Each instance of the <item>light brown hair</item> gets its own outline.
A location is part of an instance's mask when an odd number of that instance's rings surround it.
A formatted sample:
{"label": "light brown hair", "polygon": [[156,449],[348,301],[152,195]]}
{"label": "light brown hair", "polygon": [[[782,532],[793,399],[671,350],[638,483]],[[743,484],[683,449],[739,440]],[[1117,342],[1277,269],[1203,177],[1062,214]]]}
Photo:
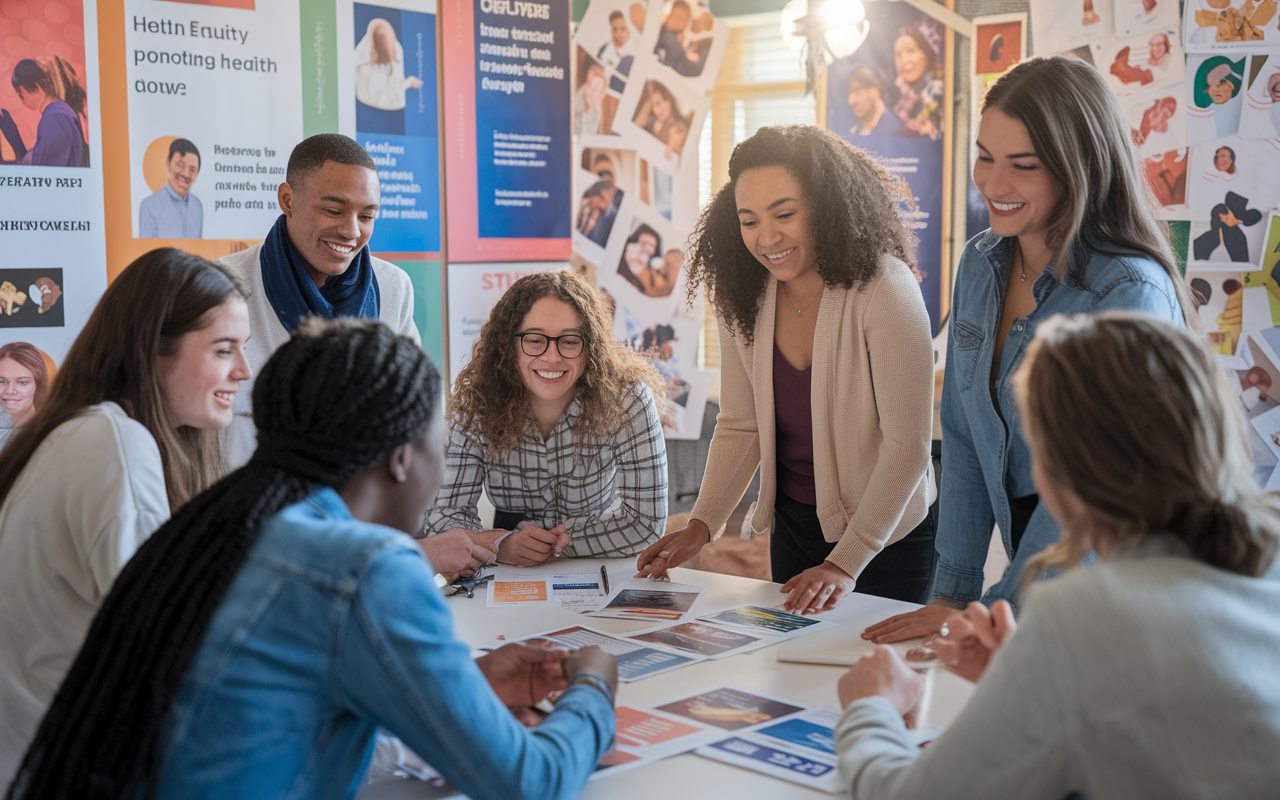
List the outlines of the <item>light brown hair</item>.
{"label": "light brown hair", "polygon": [[649,360],[612,337],[612,322],[597,291],[585,279],[567,270],[532,273],[517,280],[497,302],[473,347],[471,359],[460,372],[454,384],[450,421],[462,428],[478,428],[498,453],[510,452],[518,443],[532,414],[529,393],[519,373],[519,343],[516,337],[533,304],[546,297],[553,297],[571,306],[581,320],[583,370],[576,385],[576,396],[583,408],[574,433],[588,440],[612,435],[623,423],[624,398],[630,385],[641,381],[652,390],[660,417],[666,406],[666,383]]}
{"label": "light brown hair", "polygon": [[1089,315],[1055,316],[1041,324],[1013,383],[1026,437],[1040,470],[1057,487],[1067,489],[1082,501],[1089,522],[1082,526],[1062,519],[1062,539],[1030,560],[1024,578],[1031,581],[1045,570],[1076,564],[1096,543],[1074,527],[1085,527],[1112,544],[1168,531],[1184,542],[1195,558],[1217,568],[1249,576],[1262,575],[1274,560],[1280,540],[1280,497],[1262,491],[1252,477],[1252,464],[1236,403],[1217,358],[1199,335],[1144,314],[1115,311]]}
{"label": "light brown hair", "polygon": [[995,108],[1024,125],[1041,162],[1062,187],[1062,196],[1050,214],[1045,236],[1055,274],[1060,280],[1072,266],[1084,262],[1092,252],[1114,255],[1138,252],[1159,264],[1171,279],[1187,325],[1199,331],[1199,319],[1189,297],[1171,247],[1166,226],[1153,213],[1153,196],[1145,181],[1128,124],[1118,101],[1096,68],[1076,58],[1053,56],[1032,58],[1014,67],[991,83],[982,101],[982,112]]}
{"label": "light brown hair", "polygon": [[160,453],[171,512],[217,480],[223,467],[217,432],[176,426],[170,422],[158,375],[158,357],[175,353],[182,335],[208,326],[213,311],[233,297],[246,298],[249,292],[213,262],[171,247],[151,250],[130,264],[108,288],[69,351],[52,384],[47,403],[39,407],[34,417],[12,435],[0,460],[0,505],[4,501],[17,479],[42,442],[57,427],[99,403],[114,402],[152,434]]}
{"label": "light brown hair", "polygon": [[33,408],[38,410],[43,403],[48,393],[49,383],[48,368],[41,352],[34,346],[26,342],[14,342],[0,346],[0,360],[9,359],[15,361],[32,373],[35,389],[32,400]]}

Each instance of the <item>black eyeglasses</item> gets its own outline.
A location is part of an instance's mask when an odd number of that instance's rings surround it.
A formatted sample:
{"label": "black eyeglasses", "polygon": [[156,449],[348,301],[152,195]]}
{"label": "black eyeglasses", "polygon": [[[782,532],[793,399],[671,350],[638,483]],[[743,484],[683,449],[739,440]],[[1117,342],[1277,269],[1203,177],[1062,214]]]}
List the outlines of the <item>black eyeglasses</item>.
{"label": "black eyeglasses", "polygon": [[543,355],[547,350],[551,342],[555,342],[557,351],[562,357],[570,359],[577,358],[582,354],[583,346],[583,338],[579,335],[573,334],[554,337],[536,333],[521,333],[515,335],[521,341],[521,348],[525,355],[535,357]]}

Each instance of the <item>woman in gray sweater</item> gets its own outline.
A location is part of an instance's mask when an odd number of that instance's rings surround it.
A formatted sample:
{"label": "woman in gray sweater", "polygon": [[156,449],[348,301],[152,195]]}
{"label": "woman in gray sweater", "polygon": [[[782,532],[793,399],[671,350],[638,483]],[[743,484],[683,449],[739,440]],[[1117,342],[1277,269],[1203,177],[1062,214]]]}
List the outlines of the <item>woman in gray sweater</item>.
{"label": "woman in gray sweater", "polygon": [[950,669],[979,682],[973,697],[949,729],[923,752],[910,744],[902,718],[917,702],[922,679],[885,646],[858,662],[839,682],[844,714],[835,731],[841,771],[855,798],[991,798],[1274,797],[1280,778],[1280,607],[1280,501],[1256,487],[1238,412],[1215,356],[1196,335],[1153,319],[1120,311],[1089,316],[1057,317],[1043,324],[1017,380],[1017,397],[1034,461],[1033,472],[1040,497],[1064,530],[1062,540],[1039,555],[1027,576],[1075,564],[1092,549],[1102,557],[1098,563],[1073,568],[1034,589],[1016,627],[1004,601],[987,610],[976,603],[949,618],[937,654]]}

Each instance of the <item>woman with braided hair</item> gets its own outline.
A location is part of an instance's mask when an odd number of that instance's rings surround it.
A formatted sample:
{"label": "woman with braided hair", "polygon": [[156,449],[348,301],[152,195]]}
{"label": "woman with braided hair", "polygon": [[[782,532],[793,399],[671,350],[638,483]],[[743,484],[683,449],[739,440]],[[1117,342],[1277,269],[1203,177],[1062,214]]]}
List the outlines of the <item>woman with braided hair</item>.
{"label": "woman with braided hair", "polygon": [[150,251],[129,265],[108,288],[66,356],[46,397],[8,440],[0,457],[0,620],[0,786],[9,782],[119,571],[141,545],[178,507],[216,481],[223,464],[216,432],[231,425],[233,397],[251,373],[242,349],[251,331],[242,289],[222,269],[198,256],[167,248]]}
{"label": "woman with braided hair", "polygon": [[[439,486],[443,460],[439,373],[415,342],[372,320],[344,319],[305,322],[263,367],[252,393],[259,446],[249,463],[191,501],[154,535],[123,571],[43,722],[9,792],[9,798],[350,797],[358,785],[380,726],[398,736],[472,798],[558,798],[575,796],[613,738],[616,663],[595,647],[566,654],[513,644],[474,661],[453,634],[451,617],[421,551],[410,537]],[[567,689],[541,726],[528,732],[505,707],[531,706],[567,684]]]}

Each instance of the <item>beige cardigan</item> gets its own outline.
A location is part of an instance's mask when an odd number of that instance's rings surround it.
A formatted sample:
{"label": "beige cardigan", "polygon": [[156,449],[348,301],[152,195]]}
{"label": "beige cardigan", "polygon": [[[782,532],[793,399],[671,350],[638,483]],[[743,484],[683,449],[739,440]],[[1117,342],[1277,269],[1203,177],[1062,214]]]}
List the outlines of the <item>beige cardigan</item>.
{"label": "beige cardigan", "polygon": [[[811,388],[817,512],[825,541],[838,543],[828,559],[856,578],[882,547],[901,539],[922,522],[936,496],[931,457],[934,376],[930,323],[918,283],[905,263],[886,254],[879,274],[864,286],[824,288],[815,332]],[[772,377],[777,280],[770,276],[755,327],[753,346],[730,334],[723,320],[719,321],[721,349],[721,406],[699,495],[691,516],[705,523],[716,537],[760,467],[760,493],[751,527],[753,534],[764,534],[772,523],[776,492],[775,414]]]}

